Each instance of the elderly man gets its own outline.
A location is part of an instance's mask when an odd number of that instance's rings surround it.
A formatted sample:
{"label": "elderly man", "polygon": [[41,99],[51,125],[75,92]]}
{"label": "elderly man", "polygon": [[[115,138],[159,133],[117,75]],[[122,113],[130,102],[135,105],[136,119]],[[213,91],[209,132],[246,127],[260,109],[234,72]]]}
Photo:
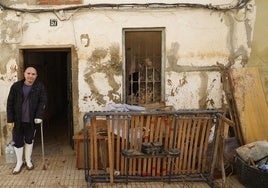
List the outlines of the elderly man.
{"label": "elderly man", "polygon": [[13,170],[13,174],[17,174],[20,173],[24,163],[22,157],[23,159],[23,150],[25,147],[25,155],[26,169],[31,170],[35,167],[32,163],[31,158],[33,148],[33,144],[36,128],[35,124],[41,124],[45,108],[46,100],[46,93],[44,85],[36,80],[37,76],[37,70],[33,67],[27,67],[24,72],[24,79],[16,82],[11,86],[7,101],[7,122],[9,127],[12,127],[12,135],[14,143],[14,148],[17,160],[16,166]]}

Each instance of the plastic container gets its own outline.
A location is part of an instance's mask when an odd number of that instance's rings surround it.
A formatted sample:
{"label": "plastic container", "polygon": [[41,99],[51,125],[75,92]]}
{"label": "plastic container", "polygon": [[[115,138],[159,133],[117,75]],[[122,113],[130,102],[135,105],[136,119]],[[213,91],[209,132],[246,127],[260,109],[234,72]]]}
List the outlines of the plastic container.
{"label": "plastic container", "polygon": [[268,173],[257,168],[254,168],[250,165],[245,162],[242,158],[237,155],[235,157],[236,169],[239,181],[247,188],[267,188],[268,186]]}
{"label": "plastic container", "polygon": [[9,143],[8,143],[5,149],[5,155],[6,163],[16,163],[16,157],[13,144],[15,143],[12,141]]}

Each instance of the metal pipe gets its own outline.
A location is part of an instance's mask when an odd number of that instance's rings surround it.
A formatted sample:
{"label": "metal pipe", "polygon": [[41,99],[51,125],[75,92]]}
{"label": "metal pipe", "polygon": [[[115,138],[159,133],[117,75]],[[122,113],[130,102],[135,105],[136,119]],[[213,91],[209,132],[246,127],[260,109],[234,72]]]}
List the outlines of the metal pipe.
{"label": "metal pipe", "polygon": [[185,110],[163,111],[159,111],[155,110],[157,111],[92,111],[85,113],[84,118],[85,116],[84,120],[91,116],[101,116],[120,115],[175,115],[173,114],[181,115],[185,115],[190,114],[188,115],[195,114],[214,114],[223,112],[220,110]]}
{"label": "metal pipe", "polygon": [[41,129],[41,138],[42,152],[42,159],[43,165],[42,169],[45,170],[46,170],[45,159],[44,154],[45,156],[44,149],[44,145],[43,130],[43,122],[42,120],[40,125]]}

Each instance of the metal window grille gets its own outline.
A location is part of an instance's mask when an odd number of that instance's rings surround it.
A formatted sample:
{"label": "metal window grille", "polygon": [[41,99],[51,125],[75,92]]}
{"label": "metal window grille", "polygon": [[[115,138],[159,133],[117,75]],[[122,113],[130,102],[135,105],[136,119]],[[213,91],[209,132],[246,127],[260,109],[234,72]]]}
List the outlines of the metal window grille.
{"label": "metal window grille", "polygon": [[154,56],[141,57],[143,56],[134,56],[135,62],[135,67],[133,72],[129,71],[128,86],[128,94],[127,103],[129,104],[133,104],[137,105],[142,104],[148,104],[161,101],[161,58],[160,56],[156,56],[152,55]]}

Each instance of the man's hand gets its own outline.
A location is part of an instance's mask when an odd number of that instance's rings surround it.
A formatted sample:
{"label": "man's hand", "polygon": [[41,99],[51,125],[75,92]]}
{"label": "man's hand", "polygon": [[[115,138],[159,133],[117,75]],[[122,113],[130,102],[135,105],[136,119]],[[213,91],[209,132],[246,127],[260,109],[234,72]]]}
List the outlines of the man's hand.
{"label": "man's hand", "polygon": [[42,119],[36,118],[34,120],[35,124],[38,124],[42,123]]}
{"label": "man's hand", "polygon": [[14,123],[7,123],[7,128],[9,131],[13,131],[12,130],[14,126]]}

